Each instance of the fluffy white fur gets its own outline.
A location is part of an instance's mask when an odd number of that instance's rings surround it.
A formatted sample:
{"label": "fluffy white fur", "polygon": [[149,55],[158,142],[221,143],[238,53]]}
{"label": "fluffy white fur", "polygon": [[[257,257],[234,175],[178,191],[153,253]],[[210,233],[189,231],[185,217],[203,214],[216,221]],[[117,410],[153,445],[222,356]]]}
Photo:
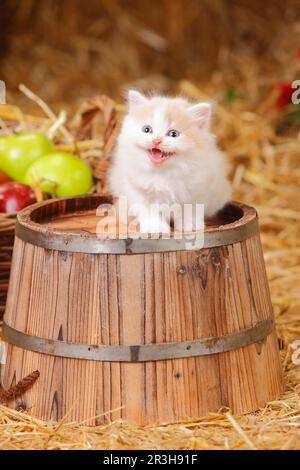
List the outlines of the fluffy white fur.
{"label": "fluffy white fur", "polygon": [[[227,167],[223,153],[218,149],[214,137],[210,131],[211,106],[207,103],[192,104],[183,98],[169,98],[157,96],[149,98],[136,91],[131,90],[128,95],[128,113],[125,117],[118,139],[116,150],[109,175],[109,189],[115,197],[126,196],[129,208],[139,203],[144,208],[134,211],[138,218],[142,232],[166,231],[169,226],[166,220],[162,219],[161,214],[150,212],[150,206],[156,203],[174,204],[199,203],[204,204],[205,216],[211,216],[224,206],[230,199],[231,193],[230,185],[227,179]],[[151,150],[155,147],[154,152],[159,152],[168,158],[161,158],[161,163],[157,164],[153,163]],[[171,130],[177,130],[179,134],[176,138],[166,134]],[[145,126],[150,127],[152,132],[144,132]]]}

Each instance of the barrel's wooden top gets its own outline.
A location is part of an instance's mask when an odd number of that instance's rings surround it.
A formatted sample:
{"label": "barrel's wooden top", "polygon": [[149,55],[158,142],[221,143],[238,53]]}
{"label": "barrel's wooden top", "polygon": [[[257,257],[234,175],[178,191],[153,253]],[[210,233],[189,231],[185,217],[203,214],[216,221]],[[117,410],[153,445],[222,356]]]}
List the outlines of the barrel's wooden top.
{"label": "barrel's wooden top", "polygon": [[[171,251],[209,247],[236,243],[252,236],[257,232],[257,214],[254,208],[238,202],[231,202],[213,218],[205,220],[205,229],[200,232],[192,232],[177,240],[173,233],[169,238],[141,239],[140,233],[122,235],[122,239],[111,239],[109,231],[101,231],[98,224],[101,218],[95,214],[99,204],[112,204],[111,197],[106,195],[86,195],[72,198],[49,200],[36,204],[25,209],[18,214],[16,233],[18,237],[28,242],[47,248],[65,251],[77,251],[95,253],[123,253],[157,251]],[[119,234],[127,233],[124,227],[119,227]]]}
{"label": "barrel's wooden top", "polygon": [[[86,233],[96,234],[97,230],[97,226],[102,217],[97,216],[96,209],[90,209],[86,210],[81,210],[65,214],[60,214],[46,218],[40,222],[44,226],[59,229],[67,232]],[[228,211],[218,214],[214,218],[205,218],[205,231],[212,231],[217,229],[221,226],[236,222],[243,215],[236,206],[228,207]],[[125,227],[118,225],[118,233],[126,233],[127,226]],[[132,216],[129,221],[134,219]],[[105,232],[109,233],[109,229]]]}

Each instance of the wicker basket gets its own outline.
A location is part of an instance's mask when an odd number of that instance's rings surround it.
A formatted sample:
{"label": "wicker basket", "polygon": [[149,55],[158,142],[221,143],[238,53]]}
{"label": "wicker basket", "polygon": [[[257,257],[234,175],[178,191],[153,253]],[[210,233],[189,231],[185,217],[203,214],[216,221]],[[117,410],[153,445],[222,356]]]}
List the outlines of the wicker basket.
{"label": "wicker basket", "polygon": [[[56,148],[76,154],[91,165],[95,181],[94,191],[100,193],[105,189],[105,183],[106,171],[112,147],[116,136],[118,117],[117,107],[111,99],[105,96],[100,96],[92,99],[83,104],[75,116],[64,128],[72,138],[72,142],[66,142],[66,133],[58,130],[53,138]],[[4,214],[0,212],[0,322],[4,314],[9,279],[16,217],[17,213]],[[54,124],[53,119],[24,115],[20,109],[9,105],[2,105],[0,109],[0,130],[2,135],[23,131],[40,130],[46,133]]]}
{"label": "wicker basket", "polygon": [[8,285],[9,278],[10,272],[12,251],[13,247],[14,237],[15,222],[16,214],[0,214],[0,319],[2,319],[5,307]]}

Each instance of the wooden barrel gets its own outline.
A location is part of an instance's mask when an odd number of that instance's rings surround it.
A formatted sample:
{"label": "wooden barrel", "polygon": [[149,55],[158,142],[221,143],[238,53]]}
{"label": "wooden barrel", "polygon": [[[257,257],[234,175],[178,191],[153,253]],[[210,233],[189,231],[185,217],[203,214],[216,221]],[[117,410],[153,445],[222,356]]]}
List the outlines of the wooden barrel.
{"label": "wooden barrel", "polygon": [[18,216],[9,291],[3,329],[8,346],[4,383],[6,389],[34,370],[40,370],[40,378],[22,398],[8,405],[24,407],[39,418],[59,420],[64,417],[89,424],[105,423],[116,418],[141,424],[171,422],[194,418],[228,407],[235,413],[250,412],[278,397],[281,391],[282,381],[276,334],[255,209],[238,203],[232,203],[213,220],[209,221],[205,230],[203,247],[184,239],[141,239],[109,240],[95,235],[96,207],[110,200],[102,196],[90,195],[82,197],[47,201],[23,210]]}

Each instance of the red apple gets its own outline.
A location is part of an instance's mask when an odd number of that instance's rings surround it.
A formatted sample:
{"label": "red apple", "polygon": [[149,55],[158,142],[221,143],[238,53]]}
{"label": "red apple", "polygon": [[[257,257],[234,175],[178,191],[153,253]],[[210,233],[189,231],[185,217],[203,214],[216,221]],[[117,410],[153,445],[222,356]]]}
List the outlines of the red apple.
{"label": "red apple", "polygon": [[0,212],[16,212],[31,204],[35,203],[36,201],[35,195],[30,186],[24,185],[19,183],[11,182],[7,182],[7,183],[0,185]]}
{"label": "red apple", "polygon": [[12,181],[11,177],[9,176],[5,173],[1,171],[0,172],[0,184],[7,183],[5,182]]}

